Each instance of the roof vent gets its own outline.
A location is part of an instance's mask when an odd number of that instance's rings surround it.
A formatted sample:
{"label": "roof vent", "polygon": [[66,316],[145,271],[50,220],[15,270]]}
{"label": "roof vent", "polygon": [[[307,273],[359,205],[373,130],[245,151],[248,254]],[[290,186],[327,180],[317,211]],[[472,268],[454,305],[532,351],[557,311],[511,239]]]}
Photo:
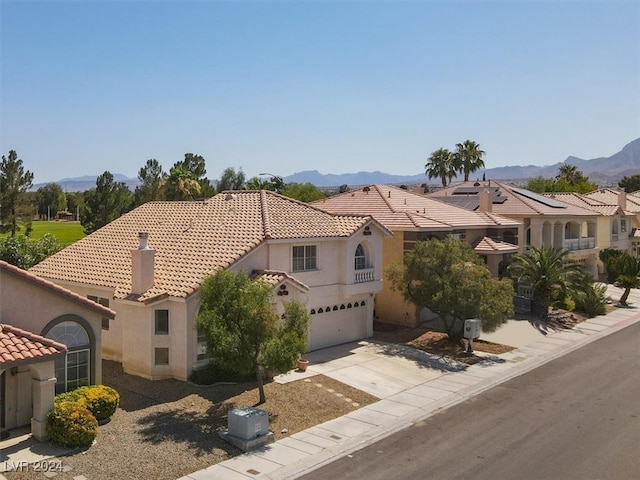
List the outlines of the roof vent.
{"label": "roof vent", "polygon": [[224,199],[226,201],[231,201],[235,199],[235,195],[234,195],[231,193],[227,193],[227,194]]}
{"label": "roof vent", "polygon": [[473,187],[477,187],[481,185],[480,182],[476,181],[473,185],[475,186]]}
{"label": "roof vent", "polygon": [[369,186],[365,186],[363,189],[363,192],[368,192],[370,191],[370,187]]}

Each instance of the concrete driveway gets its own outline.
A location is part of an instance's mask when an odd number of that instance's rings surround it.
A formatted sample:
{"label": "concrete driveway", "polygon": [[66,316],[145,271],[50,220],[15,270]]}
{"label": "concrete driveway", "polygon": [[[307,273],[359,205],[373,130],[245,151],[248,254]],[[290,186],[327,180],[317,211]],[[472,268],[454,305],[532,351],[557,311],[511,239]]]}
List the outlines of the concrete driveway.
{"label": "concrete driveway", "polygon": [[399,345],[370,341],[359,341],[311,352],[304,356],[311,362],[306,372],[292,371],[276,377],[275,382],[285,383],[310,377],[319,373],[383,399],[442,376],[449,372],[463,371],[466,365],[424,352]]}

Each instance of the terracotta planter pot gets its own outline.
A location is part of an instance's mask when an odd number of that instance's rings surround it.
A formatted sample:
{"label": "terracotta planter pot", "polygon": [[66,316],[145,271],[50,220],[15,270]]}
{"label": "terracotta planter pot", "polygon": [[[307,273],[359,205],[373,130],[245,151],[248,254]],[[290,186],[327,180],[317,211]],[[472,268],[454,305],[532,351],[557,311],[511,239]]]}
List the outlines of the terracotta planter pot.
{"label": "terracotta planter pot", "polygon": [[309,361],[306,359],[299,359],[297,362],[298,371],[305,372],[309,364]]}

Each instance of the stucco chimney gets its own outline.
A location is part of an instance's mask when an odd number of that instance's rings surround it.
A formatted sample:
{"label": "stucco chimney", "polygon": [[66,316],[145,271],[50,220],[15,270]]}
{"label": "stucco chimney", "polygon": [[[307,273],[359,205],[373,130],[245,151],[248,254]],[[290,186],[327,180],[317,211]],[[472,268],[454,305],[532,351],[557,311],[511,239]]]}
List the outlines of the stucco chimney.
{"label": "stucco chimney", "polygon": [[626,192],[625,191],[621,191],[620,193],[619,191],[617,197],[618,205],[622,210],[626,210],[627,206]]}
{"label": "stucco chimney", "polygon": [[492,198],[491,193],[487,190],[483,190],[478,193],[479,201],[479,212],[490,213],[492,212]]}
{"label": "stucco chimney", "polygon": [[154,285],[155,255],[155,250],[148,247],[148,242],[149,232],[139,232],[138,236],[139,242],[138,248],[131,251],[132,257],[132,266],[131,293],[140,295],[144,293]]}

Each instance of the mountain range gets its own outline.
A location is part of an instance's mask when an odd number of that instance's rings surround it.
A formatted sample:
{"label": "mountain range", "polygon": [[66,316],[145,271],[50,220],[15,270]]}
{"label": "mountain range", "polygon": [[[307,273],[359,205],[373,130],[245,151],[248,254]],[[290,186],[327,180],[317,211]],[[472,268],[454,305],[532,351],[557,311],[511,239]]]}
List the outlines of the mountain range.
{"label": "mountain range", "polygon": [[[471,178],[481,178],[510,181],[522,182],[530,178],[541,176],[551,178],[556,176],[560,167],[564,164],[574,165],[595,183],[601,186],[615,186],[622,177],[640,174],[640,137],[627,144],[618,152],[608,157],[602,157],[586,160],[571,155],[563,162],[542,166],[509,166],[484,169],[473,173]],[[310,183],[320,187],[334,187],[342,185],[354,186],[372,184],[405,184],[409,185],[426,183],[439,184],[438,179],[428,180],[423,172],[412,175],[396,175],[377,171],[340,174],[322,174],[316,170],[298,172],[284,178],[285,183]],[[84,191],[95,187],[96,175],[61,179],[56,182],[66,191]],[[139,182],[137,178],[130,178],[120,174],[114,174],[114,180],[124,182],[133,190]],[[46,184],[42,183],[33,185],[33,191]]]}

